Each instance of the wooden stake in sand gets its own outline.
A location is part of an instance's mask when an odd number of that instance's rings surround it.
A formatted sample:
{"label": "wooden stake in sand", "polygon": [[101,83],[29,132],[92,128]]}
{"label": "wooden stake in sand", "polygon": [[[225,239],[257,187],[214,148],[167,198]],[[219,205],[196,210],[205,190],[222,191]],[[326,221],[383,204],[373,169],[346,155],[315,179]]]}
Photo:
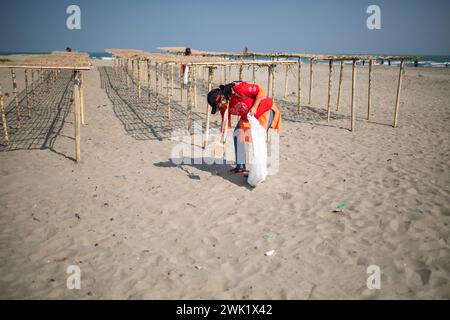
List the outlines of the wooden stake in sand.
{"label": "wooden stake in sand", "polygon": [[371,58],[369,61],[369,71],[368,88],[368,107],[367,116],[367,120],[370,120],[371,112],[371,93],[372,75],[372,67],[373,61]]}
{"label": "wooden stake in sand", "polygon": [[3,137],[3,143],[6,145],[10,144],[9,143],[8,127],[7,122],[4,106],[4,103],[2,89],[0,85],[0,110],[2,119]]}
{"label": "wooden stake in sand", "polygon": [[275,87],[275,71],[274,73],[276,65],[272,65],[271,68],[272,69],[271,76],[271,98],[275,99],[274,89]]}
{"label": "wooden stake in sand", "polygon": [[77,162],[81,160],[80,151],[80,143],[81,119],[80,114],[81,110],[80,97],[80,90],[79,92],[80,84],[80,72],[75,70],[74,96],[74,116],[75,138],[75,158]]}
{"label": "wooden stake in sand", "polygon": [[138,80],[137,78],[138,83],[137,87],[138,97],[140,100],[141,96],[141,61],[139,60],[137,60],[137,68]]}
{"label": "wooden stake in sand", "polygon": [[128,71],[129,67],[129,61],[127,58],[126,60],[125,73],[126,79],[127,89],[129,89],[129,75],[128,77],[129,69]]}
{"label": "wooden stake in sand", "polygon": [[243,65],[240,65],[239,68],[239,81],[243,81]]}
{"label": "wooden stake in sand", "polygon": [[27,70],[24,70],[25,84],[25,92],[26,98],[25,96],[26,102],[26,106],[28,114],[28,117],[31,118],[31,111],[29,98],[28,89],[29,89],[28,82],[28,75]]}
{"label": "wooden stake in sand", "polygon": [[147,79],[148,97],[148,101],[150,104],[151,98],[151,61],[149,60],[147,60]]}
{"label": "wooden stake in sand", "polygon": [[[252,67],[252,82],[255,83],[256,83],[256,67],[254,64]],[[256,58],[254,54],[253,57],[253,61],[256,61]]]}
{"label": "wooden stake in sand", "polygon": [[272,68],[269,64],[268,67],[268,76],[267,93],[268,97],[270,97],[272,89],[271,91],[272,82],[271,80],[272,78]]}
{"label": "wooden stake in sand", "polygon": [[231,82],[231,66],[232,65],[228,66],[228,74],[227,72],[228,76],[228,80],[226,81],[227,83]]}
{"label": "wooden stake in sand", "polygon": [[342,60],[340,64],[339,81],[338,87],[337,100],[336,111],[339,111],[340,102],[341,98],[341,90],[342,86],[343,74],[344,64]]}
{"label": "wooden stake in sand", "polygon": [[310,79],[309,96],[309,104],[311,104],[312,100],[312,95],[313,79],[313,63],[314,59],[310,59]]}
{"label": "wooden stake in sand", "polygon": [[12,79],[13,85],[13,91],[15,104],[16,116],[17,123],[16,124],[16,128],[20,128],[21,126],[21,120],[20,116],[19,103],[17,91],[17,85],[15,72],[12,68],[11,70]]}
{"label": "wooden stake in sand", "polygon": [[192,124],[192,118],[193,98],[194,89],[193,86],[193,76],[194,70],[193,66],[191,71],[191,67],[188,69],[190,69],[188,74],[187,95],[187,128],[189,133],[192,134],[193,125]]}
{"label": "wooden stake in sand", "polygon": [[298,88],[297,101],[298,113],[300,113],[301,109],[301,59],[299,56],[298,61]]}
{"label": "wooden stake in sand", "polygon": [[[207,102],[206,111],[206,123],[205,134],[204,139],[203,148],[206,148],[208,144],[209,136],[209,128],[210,116],[211,112],[209,104]],[[212,84],[214,76],[214,67],[208,67],[208,92],[212,90]]]}
{"label": "wooden stake in sand", "polygon": [[182,103],[183,99],[183,95],[184,83],[184,78],[182,70],[182,63],[179,64],[179,68],[180,78],[179,76],[180,82],[180,100]]}
{"label": "wooden stake in sand", "polygon": [[83,74],[80,70],[79,72],[79,86],[80,104],[80,110],[81,122],[84,126],[85,123],[84,114],[84,103],[83,84]]}
{"label": "wooden stake in sand", "polygon": [[168,68],[169,70],[169,66],[170,65],[166,64],[166,76],[167,94],[167,107],[168,105],[167,115],[170,121],[171,116],[171,112],[170,108],[171,100],[170,83],[170,74]]}
{"label": "wooden stake in sand", "polygon": [[155,66],[155,97],[156,105],[158,108],[159,100],[159,63],[156,63]]}
{"label": "wooden stake in sand", "polygon": [[328,89],[328,93],[327,112],[327,122],[330,122],[331,110],[331,90],[332,76],[333,64],[333,60],[329,60],[329,72]]}
{"label": "wooden stake in sand", "polygon": [[404,60],[402,59],[400,64],[399,73],[398,83],[397,90],[396,103],[395,107],[394,120],[393,127],[396,128],[397,128],[398,124],[398,117],[400,100],[401,88],[402,84],[402,80],[404,69]]}
{"label": "wooden stake in sand", "polygon": [[356,114],[355,97],[356,74],[356,70],[355,66],[356,64],[356,60],[353,60],[352,63],[352,89],[351,108],[351,131],[353,132],[355,129]]}
{"label": "wooden stake in sand", "polygon": [[194,89],[193,93],[194,97],[193,96],[194,102],[194,109],[197,109],[197,88],[196,71],[197,67],[192,67],[193,85],[193,89]]}
{"label": "wooden stake in sand", "polygon": [[286,65],[285,66],[285,70],[284,85],[285,85],[284,88],[284,98],[286,98],[288,93],[288,69],[289,71],[288,67],[290,66]]}

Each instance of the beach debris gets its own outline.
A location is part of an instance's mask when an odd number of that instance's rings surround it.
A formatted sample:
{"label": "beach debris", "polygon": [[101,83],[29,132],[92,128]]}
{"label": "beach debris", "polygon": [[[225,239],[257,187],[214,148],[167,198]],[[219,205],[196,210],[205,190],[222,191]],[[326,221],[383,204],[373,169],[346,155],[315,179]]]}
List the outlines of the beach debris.
{"label": "beach debris", "polygon": [[265,256],[270,256],[274,255],[275,251],[276,250],[269,250],[271,251],[267,251],[265,254]]}
{"label": "beach debris", "polygon": [[269,239],[269,235],[265,235],[267,234],[263,235],[262,237],[264,240],[268,240]]}
{"label": "beach debris", "polygon": [[195,269],[200,270],[205,269],[205,267],[198,265],[194,265]]}
{"label": "beach debris", "polygon": [[334,210],[332,211],[335,213],[343,212],[343,211],[349,204],[349,202],[347,201],[343,201],[345,202],[342,202],[337,205],[336,206]]}
{"label": "beach debris", "polygon": [[426,212],[426,210],[422,208],[419,208],[417,209],[418,213],[423,214],[427,213]]}
{"label": "beach debris", "polygon": [[75,213],[75,217],[80,220],[81,218],[79,214],[77,213]]}

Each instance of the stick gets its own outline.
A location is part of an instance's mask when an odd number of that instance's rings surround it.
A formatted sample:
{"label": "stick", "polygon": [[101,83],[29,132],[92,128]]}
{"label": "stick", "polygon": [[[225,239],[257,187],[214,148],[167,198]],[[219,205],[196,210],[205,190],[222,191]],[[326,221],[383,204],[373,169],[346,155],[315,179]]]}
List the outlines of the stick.
{"label": "stick", "polygon": [[79,71],[79,85],[80,103],[80,110],[81,120],[81,124],[85,125],[84,112],[84,103],[83,84],[83,76],[82,71]]}
{"label": "stick", "polygon": [[313,63],[314,59],[310,59],[310,80],[309,97],[309,103],[311,106],[312,98],[312,94],[313,78]]}
{"label": "stick", "polygon": [[16,117],[17,121],[16,126],[16,128],[20,128],[21,126],[21,122],[19,106],[19,102],[17,92],[17,87],[15,71],[12,68],[11,70],[12,79],[13,85],[13,91],[15,103]]}
{"label": "stick", "polygon": [[367,116],[367,120],[370,120],[371,114],[371,92],[372,74],[372,68],[373,60],[369,60],[369,71],[368,96],[368,107]]}
{"label": "stick", "polygon": [[189,70],[188,75],[187,94],[187,121],[188,133],[192,134],[193,125],[192,124],[192,112],[193,96],[192,98],[193,92],[193,76],[194,70]]}
{"label": "stick", "polygon": [[395,108],[394,119],[393,127],[396,128],[398,127],[398,119],[399,107],[401,90],[403,73],[404,69],[404,60],[401,60],[399,71],[399,75],[397,91],[396,102]]}
{"label": "stick", "polygon": [[[208,143],[209,137],[209,131],[210,113],[210,107],[208,103],[207,102],[206,111],[206,124],[204,140],[203,148],[206,148]],[[212,85],[214,74],[214,69],[213,67],[209,67],[208,70],[208,92],[212,90]]]}
{"label": "stick", "polygon": [[218,146],[214,149],[214,153],[215,157],[223,157],[225,148],[226,140],[228,129],[228,119],[229,109],[229,105],[227,105],[222,121],[221,132],[221,136],[220,145]]}
{"label": "stick", "polygon": [[147,62],[147,79],[148,97],[148,101],[150,104],[151,100],[151,62],[149,59]]}
{"label": "stick", "polygon": [[339,80],[338,91],[337,98],[337,102],[336,111],[339,111],[340,102],[341,98],[341,92],[343,76],[343,73],[344,65],[342,60],[340,64]]}
{"label": "stick", "polygon": [[298,61],[298,90],[297,101],[298,113],[300,113],[301,109],[301,59],[299,56]]}
{"label": "stick", "polygon": [[80,132],[81,128],[80,117],[80,96],[79,87],[80,89],[79,71],[76,71],[75,75],[74,92],[74,117],[75,139],[75,158],[78,163],[81,159],[80,154]]}
{"label": "stick", "polygon": [[168,111],[167,109],[168,114],[167,115],[169,119],[169,121],[171,116],[170,111],[171,98],[170,89],[170,74],[168,69],[169,67],[170,66],[166,64],[166,75],[167,93],[167,99]]}
{"label": "stick", "polygon": [[194,97],[194,109],[197,109],[197,88],[196,71],[197,67],[192,67],[193,85],[194,93],[193,91]]}
{"label": "stick", "polygon": [[[254,64],[252,67],[252,82],[255,83],[256,83],[256,67]],[[256,59],[255,55],[253,55],[253,61],[257,60]]]}
{"label": "stick", "polygon": [[286,98],[288,93],[288,65],[285,65],[285,72],[284,85],[285,83],[284,90],[284,98]]}
{"label": "stick", "polygon": [[25,82],[25,88],[26,102],[26,106],[28,113],[28,117],[31,118],[31,111],[29,99],[28,88],[29,88],[28,83],[28,74],[27,70],[24,70]]}
{"label": "stick", "polygon": [[271,98],[275,99],[274,91],[275,83],[275,75],[274,68],[275,70],[275,65],[272,65],[271,70]]}
{"label": "stick", "polygon": [[159,63],[156,63],[155,66],[155,97],[156,105],[158,108],[159,100]]}
{"label": "stick", "polygon": [[240,65],[239,68],[239,81],[243,81],[243,65]]}
{"label": "stick", "polygon": [[138,97],[140,100],[141,96],[141,61],[139,60],[137,60],[137,66],[138,80],[138,84],[137,88],[138,92]]}
{"label": "stick", "polygon": [[356,77],[356,67],[355,69],[356,60],[353,60],[352,65],[352,92],[351,111],[351,131],[353,132],[355,129],[356,114],[355,97],[355,89],[356,81],[355,83]]}
{"label": "stick", "polygon": [[331,110],[331,92],[332,74],[333,64],[333,60],[329,60],[329,74],[328,89],[328,93],[327,112],[327,122],[330,122]]}
{"label": "stick", "polygon": [[5,145],[8,145],[9,144],[9,140],[8,129],[7,121],[5,113],[3,96],[2,89],[0,85],[0,110],[2,119],[3,135],[3,141]]}
{"label": "stick", "polygon": [[180,80],[180,100],[182,103],[183,99],[184,82],[184,76],[182,72],[182,65],[180,62],[180,75],[181,73]]}

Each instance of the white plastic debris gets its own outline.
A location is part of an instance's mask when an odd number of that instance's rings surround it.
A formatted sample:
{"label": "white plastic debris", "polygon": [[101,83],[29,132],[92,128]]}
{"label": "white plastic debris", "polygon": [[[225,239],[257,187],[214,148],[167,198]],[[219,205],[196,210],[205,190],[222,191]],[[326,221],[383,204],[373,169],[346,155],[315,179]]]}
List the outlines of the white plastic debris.
{"label": "white plastic debris", "polygon": [[267,251],[265,254],[265,256],[272,256],[275,252],[275,250],[269,250],[271,251]]}
{"label": "white plastic debris", "polygon": [[253,147],[253,157],[248,178],[248,183],[255,188],[257,184],[265,180],[267,175],[267,147],[265,139],[266,135],[266,130],[262,127],[257,119],[253,115],[248,115],[248,120],[250,124],[251,128],[251,132]]}

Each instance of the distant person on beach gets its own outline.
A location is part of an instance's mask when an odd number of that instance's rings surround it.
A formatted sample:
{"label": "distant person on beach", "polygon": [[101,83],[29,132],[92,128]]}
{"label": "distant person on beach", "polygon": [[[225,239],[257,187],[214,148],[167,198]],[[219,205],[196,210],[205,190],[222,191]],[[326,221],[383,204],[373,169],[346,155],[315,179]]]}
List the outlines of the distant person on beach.
{"label": "distant person on beach", "polygon": [[243,53],[246,54],[248,53],[248,47],[245,47]]}
{"label": "distant person on beach", "polygon": [[[245,142],[251,142],[250,125],[247,116],[252,115],[256,118],[263,128],[278,130],[281,128],[281,113],[272,98],[267,97],[265,89],[261,85],[245,82],[235,82],[224,85],[221,85],[217,88],[210,91],[207,96],[208,103],[212,108],[211,114],[215,114],[219,110],[222,117],[222,126],[227,122],[228,124],[226,130],[231,130],[231,115],[241,116],[235,128],[233,135],[236,165],[231,171],[233,173],[247,173],[246,165]],[[228,108],[228,122],[224,120],[224,114]]]}
{"label": "distant person on beach", "polygon": [[[187,78],[188,80],[187,74],[189,68],[186,68],[186,65],[184,64],[182,64],[182,71],[183,83],[186,84],[188,83]],[[190,48],[186,48],[184,54],[184,56],[191,56],[192,54],[192,52]],[[186,71],[187,69],[187,72]]]}
{"label": "distant person on beach", "polygon": [[391,60],[388,60],[388,65],[391,66]]}
{"label": "distant person on beach", "polygon": [[67,47],[66,50],[66,52],[72,52],[72,49],[69,47]]}
{"label": "distant person on beach", "polygon": [[418,61],[417,58],[414,62],[414,67],[418,67]]}

